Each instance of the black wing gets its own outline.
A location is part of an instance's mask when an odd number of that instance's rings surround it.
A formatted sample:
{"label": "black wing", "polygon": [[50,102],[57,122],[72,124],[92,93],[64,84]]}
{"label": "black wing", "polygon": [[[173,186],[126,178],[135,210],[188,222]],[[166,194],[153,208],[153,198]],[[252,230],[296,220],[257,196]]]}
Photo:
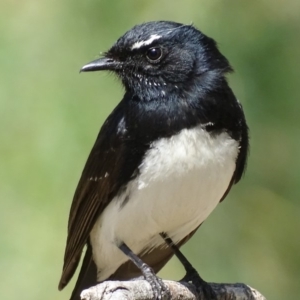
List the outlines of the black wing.
{"label": "black wing", "polygon": [[84,247],[88,242],[90,233],[98,217],[124,184],[126,184],[132,177],[144,154],[144,150],[136,147],[132,148],[131,138],[126,128],[123,100],[108,118],[101,129],[94,146],[89,156],[76,190],[71,207],[68,226],[68,235],[66,244],[63,269],[61,279],[59,283],[59,290],[63,289],[71,279],[78,265]]}

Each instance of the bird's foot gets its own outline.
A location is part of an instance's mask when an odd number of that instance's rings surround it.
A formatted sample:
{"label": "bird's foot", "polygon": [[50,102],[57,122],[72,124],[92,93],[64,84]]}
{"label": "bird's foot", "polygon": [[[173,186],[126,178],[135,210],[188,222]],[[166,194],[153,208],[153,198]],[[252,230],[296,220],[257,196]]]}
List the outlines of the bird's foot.
{"label": "bird's foot", "polygon": [[203,294],[205,299],[212,300],[218,299],[211,285],[207,282],[203,280],[195,269],[191,269],[183,278],[183,279],[179,281],[187,282],[191,282],[196,288],[197,294]]}
{"label": "bird's foot", "polygon": [[133,253],[130,249],[124,242],[119,245],[119,249],[130,258],[133,263],[141,270],[144,277],[148,282],[151,286],[154,295],[153,299],[158,300],[168,300],[171,298],[169,288],[165,285],[161,279],[157,277],[153,269],[143,262],[137,255]]}
{"label": "bird's foot", "polygon": [[144,264],[143,267],[143,274],[145,278],[151,286],[154,295],[154,299],[157,300],[167,300],[171,298],[170,290],[169,289],[164,283],[161,278],[160,278],[154,273],[153,269],[148,266],[149,265]]}

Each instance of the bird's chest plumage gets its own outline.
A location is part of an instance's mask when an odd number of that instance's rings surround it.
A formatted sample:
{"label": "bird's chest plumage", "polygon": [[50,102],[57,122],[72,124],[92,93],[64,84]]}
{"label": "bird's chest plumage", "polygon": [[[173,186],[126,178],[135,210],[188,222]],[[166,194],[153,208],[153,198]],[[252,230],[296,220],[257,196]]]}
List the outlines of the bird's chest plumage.
{"label": "bird's chest plumage", "polygon": [[[124,242],[135,252],[139,253],[164,242],[158,233],[167,232],[174,241],[178,242],[201,224],[217,205],[228,187],[233,174],[238,153],[238,142],[230,138],[226,132],[213,136],[200,126],[190,129],[183,129],[177,134],[169,138],[163,138],[153,142],[150,148],[146,153],[139,168],[139,175],[128,184],[126,190],[118,196],[109,204],[96,223],[91,235],[95,251],[94,255],[97,265],[101,265],[113,248],[108,246],[117,241]],[[115,255],[119,255],[118,250]]]}
{"label": "bird's chest plumage", "polygon": [[176,135],[169,138],[160,139],[152,144],[151,148],[146,154],[140,168],[140,175],[134,183],[135,187],[132,192],[132,207],[138,207],[142,205],[140,214],[148,214],[157,230],[163,230],[168,233],[175,242],[180,240],[203,222],[219,202],[227,189],[235,169],[235,163],[238,152],[238,143],[232,139],[224,132],[216,136],[212,136],[200,126],[190,129],[183,129]]}

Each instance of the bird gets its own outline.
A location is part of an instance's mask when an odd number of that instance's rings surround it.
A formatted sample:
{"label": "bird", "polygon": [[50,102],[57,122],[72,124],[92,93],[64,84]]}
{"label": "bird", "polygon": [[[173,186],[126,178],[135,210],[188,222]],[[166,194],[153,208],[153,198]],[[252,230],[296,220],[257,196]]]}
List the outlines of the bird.
{"label": "bird", "polygon": [[117,76],[123,84],[125,94],[102,126],[81,175],[70,210],[63,268],[58,290],[62,290],[68,284],[79,264],[82,254],[86,248],[78,278],[70,300],[77,300],[82,290],[107,280],[130,280],[143,277],[150,283],[154,299],[163,299],[169,292],[162,280],[156,275],[175,254],[187,270],[183,280],[195,282],[204,286],[208,285],[179,249],[188,241],[219,203],[226,197],[233,185],[239,182],[245,171],[249,146],[248,128],[242,106],[229,86],[227,76],[233,69],[227,59],[220,51],[215,40],[207,36],[191,24],[187,25],[171,21],[149,21],[135,26],[118,39],[112,47],[100,57],[82,67],[80,72],[107,71]]}

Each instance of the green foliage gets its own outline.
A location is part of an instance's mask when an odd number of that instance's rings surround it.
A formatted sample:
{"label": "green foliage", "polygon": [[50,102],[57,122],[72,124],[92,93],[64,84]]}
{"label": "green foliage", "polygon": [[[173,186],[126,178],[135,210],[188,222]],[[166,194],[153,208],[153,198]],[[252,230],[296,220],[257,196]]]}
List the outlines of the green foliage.
{"label": "green foliage", "polygon": [[[0,109],[1,135],[0,158],[1,206],[0,219],[1,233],[0,238],[1,294],[3,299],[68,299],[74,281],[61,294],[56,289],[61,270],[69,206],[83,166],[101,125],[105,118],[122,97],[123,89],[111,75],[100,73],[78,75],[78,71],[83,64],[98,56],[99,51],[104,51],[126,30],[138,23],[151,20],[165,19],[194,24],[205,33],[215,38],[237,72],[230,76],[231,85],[244,107],[251,131],[251,153],[246,176],[201,228],[191,242],[183,248],[185,252],[205,279],[217,282],[245,282],[258,289],[270,299],[297,299],[300,274],[300,206],[299,202],[300,154],[299,48],[300,2],[296,0],[279,1],[201,0],[170,1],[164,0],[145,1],[135,0],[119,1],[97,0],[81,1],[14,1],[2,0],[0,14]],[[174,258],[161,273],[164,277],[178,279],[183,276],[183,271]]]}

